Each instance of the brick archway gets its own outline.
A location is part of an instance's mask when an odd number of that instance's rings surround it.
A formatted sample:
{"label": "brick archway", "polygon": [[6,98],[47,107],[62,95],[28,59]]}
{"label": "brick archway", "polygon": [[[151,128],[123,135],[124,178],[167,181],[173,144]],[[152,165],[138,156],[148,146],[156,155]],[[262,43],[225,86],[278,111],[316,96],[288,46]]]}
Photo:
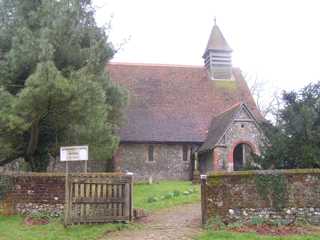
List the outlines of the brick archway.
{"label": "brick archway", "polygon": [[234,156],[234,152],[237,147],[238,146],[242,144],[246,144],[247,145],[251,148],[253,154],[260,155],[260,152],[258,148],[255,144],[250,141],[246,140],[239,140],[235,142],[234,142],[229,152],[228,153],[227,157],[228,163],[228,170],[230,171],[234,171],[234,160],[235,162]]}

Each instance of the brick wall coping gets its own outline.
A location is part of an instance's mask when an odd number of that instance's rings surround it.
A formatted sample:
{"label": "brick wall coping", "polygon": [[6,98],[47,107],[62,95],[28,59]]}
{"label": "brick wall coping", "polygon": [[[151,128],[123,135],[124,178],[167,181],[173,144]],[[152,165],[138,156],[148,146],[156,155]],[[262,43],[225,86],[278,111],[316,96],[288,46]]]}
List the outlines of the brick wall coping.
{"label": "brick wall coping", "polygon": [[[18,176],[25,177],[65,177],[66,174],[63,172],[58,172],[60,173],[54,172],[55,173],[41,172],[14,172],[7,171],[3,172],[0,172],[0,176],[7,176],[20,177]],[[95,173],[89,172],[91,173],[69,173],[69,176],[87,176],[96,177],[94,176],[101,177],[110,177],[123,176],[127,176],[127,174],[120,172],[110,172],[100,173],[102,172]]]}
{"label": "brick wall coping", "polygon": [[267,170],[257,170],[243,171],[225,172],[227,171],[212,172],[208,173],[207,177],[211,177],[238,176],[246,176],[263,175],[282,174],[286,175],[305,174],[320,174],[320,170],[319,168],[316,168],[312,169],[295,169]]}

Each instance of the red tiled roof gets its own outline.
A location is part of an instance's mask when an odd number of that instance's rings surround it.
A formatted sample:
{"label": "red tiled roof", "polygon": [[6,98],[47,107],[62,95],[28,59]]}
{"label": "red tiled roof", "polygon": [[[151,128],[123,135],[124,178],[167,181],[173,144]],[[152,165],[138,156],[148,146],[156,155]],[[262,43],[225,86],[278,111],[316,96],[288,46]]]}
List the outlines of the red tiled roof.
{"label": "red tiled roof", "polygon": [[[245,111],[249,113],[250,119],[252,114],[252,113],[245,103],[238,103],[233,106],[232,107],[227,109],[223,112],[213,118],[209,127],[207,137],[205,141],[200,147],[197,152],[204,152],[212,149],[217,145],[215,144],[219,144],[219,141],[223,136],[229,127],[230,125],[234,120],[237,114],[243,109],[245,109]],[[257,120],[253,115],[252,118],[253,121],[257,121]]]}
{"label": "red tiled roof", "polygon": [[201,146],[198,151],[201,152],[207,151],[213,148],[218,142],[226,130],[227,128],[233,120],[235,115],[241,108],[242,104],[241,103],[237,103],[237,104],[228,109],[224,112],[214,117],[213,118],[209,127],[207,137],[205,141]]}
{"label": "red tiled roof", "polygon": [[206,138],[209,126],[212,118],[238,102],[245,102],[254,114],[260,116],[246,83],[243,78],[239,69],[235,68],[233,70],[234,81],[224,81],[210,80],[205,68],[201,66],[166,65],[146,64],[109,63],[107,69],[113,82],[127,88],[129,92],[129,105],[125,111],[126,123],[120,128],[120,137],[121,141],[143,142],[203,142]]}

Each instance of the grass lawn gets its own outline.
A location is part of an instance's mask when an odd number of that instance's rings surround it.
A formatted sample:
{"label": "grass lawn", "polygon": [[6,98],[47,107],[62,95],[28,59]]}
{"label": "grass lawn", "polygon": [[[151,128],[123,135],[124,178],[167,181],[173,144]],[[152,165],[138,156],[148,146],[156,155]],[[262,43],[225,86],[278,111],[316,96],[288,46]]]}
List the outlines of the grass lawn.
{"label": "grass lawn", "polygon": [[[80,225],[72,226],[66,229],[65,229],[60,220],[52,220],[48,225],[28,226],[23,223],[23,218],[20,216],[9,216],[11,217],[0,216],[0,240],[79,240],[95,240],[102,236],[107,232],[127,227],[135,227],[131,225],[121,224]],[[143,208],[149,211],[173,206],[181,204],[199,201],[200,195],[199,186],[193,186],[190,182],[176,181],[165,181],[158,184],[156,183],[152,185],[142,184],[138,184],[134,186],[134,208]],[[191,188],[195,188],[197,191],[187,195],[182,194]],[[159,200],[151,203],[147,201],[150,197],[155,197]],[[171,193],[176,190],[180,192],[179,196],[171,196]],[[166,195],[171,197],[161,198]]]}
{"label": "grass lawn", "polygon": [[121,228],[126,227],[124,224],[112,224],[90,225],[79,225],[70,227],[65,229],[61,221],[57,220],[51,221],[48,225],[28,226],[23,224],[23,218],[19,216],[14,216],[8,217],[0,216],[0,240],[72,240],[76,239],[81,240],[94,240],[101,236],[108,231],[114,231]]}
{"label": "grass lawn", "polygon": [[311,235],[291,236],[264,236],[258,235],[254,233],[236,233],[225,231],[209,231],[198,237],[196,240],[319,240],[320,236],[318,235]]}
{"label": "grass lawn", "polygon": [[[147,184],[137,184],[134,189],[134,208],[142,208],[148,211],[151,211],[164,208],[167,208],[187,203],[192,203],[200,201],[200,185],[194,185],[190,182],[184,181],[163,181],[159,183],[155,183],[151,185]],[[178,196],[170,197],[169,195],[175,191],[179,191],[180,194]],[[196,192],[186,195],[183,193],[193,188]],[[157,200],[150,203],[150,198]]]}

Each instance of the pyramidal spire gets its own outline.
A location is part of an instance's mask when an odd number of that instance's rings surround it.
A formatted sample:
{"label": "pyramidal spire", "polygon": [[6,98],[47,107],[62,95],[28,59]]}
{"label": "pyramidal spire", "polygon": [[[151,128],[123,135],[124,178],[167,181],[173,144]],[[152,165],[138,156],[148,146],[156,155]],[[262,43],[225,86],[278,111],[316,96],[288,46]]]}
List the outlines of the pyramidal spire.
{"label": "pyramidal spire", "polygon": [[209,50],[214,50],[229,51],[233,51],[224,37],[220,29],[216,23],[216,19],[215,18],[215,23],[212,29],[207,45],[205,53]]}
{"label": "pyramidal spire", "polygon": [[223,35],[220,29],[216,23],[216,19],[215,18],[213,28],[212,28],[205,52],[203,55],[205,61],[205,65],[210,73],[212,79],[230,79],[231,77],[232,64],[231,57],[232,50]]}

